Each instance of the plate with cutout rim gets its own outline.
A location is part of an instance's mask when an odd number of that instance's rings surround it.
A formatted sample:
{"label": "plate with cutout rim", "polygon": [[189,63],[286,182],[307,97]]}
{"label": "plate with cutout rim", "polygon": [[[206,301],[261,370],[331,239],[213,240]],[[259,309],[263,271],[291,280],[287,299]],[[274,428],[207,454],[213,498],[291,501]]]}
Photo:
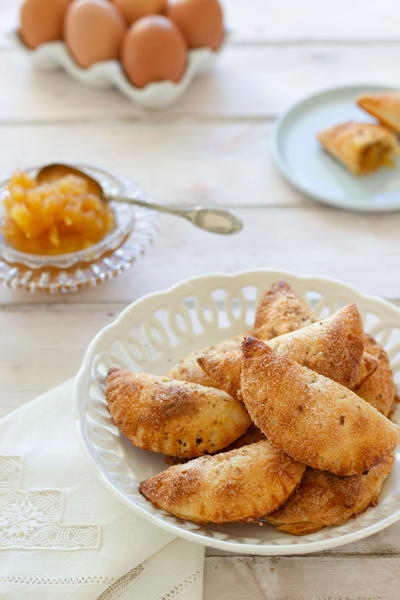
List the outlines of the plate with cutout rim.
{"label": "plate with cutout rim", "polygon": [[[104,484],[135,513],[165,530],[193,542],[231,552],[264,555],[305,554],[329,549],[362,539],[387,527],[400,519],[400,454],[396,455],[395,467],[385,483],[379,504],[341,526],[325,528],[313,534],[298,537],[279,531],[268,525],[262,527],[252,524],[202,525],[179,519],[156,508],[141,495],[138,488],[139,482],[168,467],[163,456],[136,448],[121,434],[111,420],[103,393],[104,378],[109,368],[113,366],[162,375],[183,356],[192,351],[220,341],[246,330],[253,323],[257,299],[276,280],[285,280],[302,296],[308,300],[322,319],[349,302],[355,302],[364,318],[365,329],[388,351],[397,385],[400,381],[400,309],[382,299],[362,294],[353,288],[334,279],[319,277],[300,277],[288,272],[260,269],[228,275],[222,274],[205,275],[186,280],[165,291],[153,293],[140,298],[125,309],[115,321],[99,332],[88,347],[75,383],[74,404],[80,440],[84,450]],[[400,411],[397,407],[393,420],[400,422]]]}

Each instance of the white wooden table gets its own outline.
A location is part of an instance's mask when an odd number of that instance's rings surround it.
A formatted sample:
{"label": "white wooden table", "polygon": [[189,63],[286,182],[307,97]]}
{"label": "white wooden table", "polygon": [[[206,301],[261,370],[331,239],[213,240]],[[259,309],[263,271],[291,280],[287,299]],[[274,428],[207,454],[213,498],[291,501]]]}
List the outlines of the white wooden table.
{"label": "white wooden table", "polygon": [[[400,215],[363,215],[345,213],[316,204],[291,189],[272,166],[269,150],[271,127],[276,116],[292,102],[318,88],[340,83],[363,82],[398,83],[400,51],[398,0],[382,0],[376,3],[360,0],[281,0],[277,2],[224,0],[233,37],[212,73],[196,81],[181,101],[164,112],[144,112],[114,91],[96,92],[81,86],[62,73],[35,73],[24,56],[0,39],[0,110],[1,170],[4,175],[16,168],[57,159],[97,163],[135,177],[156,201],[167,203],[207,202],[232,207],[245,222],[245,230],[232,238],[220,238],[197,230],[189,224],[165,215],[160,218],[160,236],[141,262],[121,277],[97,289],[66,297],[32,296],[26,293],[0,289],[0,414],[4,414],[75,373],[89,340],[131,301],[146,293],[169,286],[186,277],[207,272],[230,272],[253,267],[283,268],[297,273],[335,276],[365,291],[400,303],[399,250]],[[224,556],[210,549],[206,560],[205,599],[240,600],[398,600],[400,575],[400,523],[369,539],[319,555],[299,557],[254,557]],[[14,3],[0,0],[1,28],[11,28],[16,20]]]}

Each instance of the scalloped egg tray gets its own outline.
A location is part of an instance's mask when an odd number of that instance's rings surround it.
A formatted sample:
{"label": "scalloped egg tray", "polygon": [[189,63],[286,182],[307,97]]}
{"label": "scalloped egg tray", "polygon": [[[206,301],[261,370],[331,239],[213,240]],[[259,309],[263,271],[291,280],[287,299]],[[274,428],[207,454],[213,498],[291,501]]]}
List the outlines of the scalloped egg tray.
{"label": "scalloped egg tray", "polygon": [[34,65],[43,70],[54,70],[62,68],[74,79],[91,87],[99,89],[106,89],[114,87],[131,100],[147,108],[162,108],[172,104],[179,99],[191,83],[195,76],[207,72],[221,51],[224,44],[216,51],[206,48],[193,49],[188,52],[188,60],[186,69],[180,81],[176,83],[168,81],[150,83],[145,88],[138,88],[131,84],[127,78],[119,61],[113,60],[99,62],[86,69],[79,67],[70,55],[65,43],[60,41],[45,43],[32,50],[26,47],[20,38],[18,33],[14,31],[11,35],[12,40],[31,58]]}

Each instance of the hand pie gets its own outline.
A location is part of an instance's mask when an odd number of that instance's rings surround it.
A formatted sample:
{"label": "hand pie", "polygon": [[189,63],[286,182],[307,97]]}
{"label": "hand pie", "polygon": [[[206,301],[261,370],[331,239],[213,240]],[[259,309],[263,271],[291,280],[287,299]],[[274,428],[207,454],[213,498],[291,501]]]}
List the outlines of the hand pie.
{"label": "hand pie", "polygon": [[242,345],[241,395],[252,420],[275,446],[296,460],[314,468],[345,476],[364,473],[382,461],[393,452],[400,441],[400,429],[357,395],[340,384],[302,366],[286,356],[282,356],[265,344],[253,338],[246,338]]}
{"label": "hand pie", "polygon": [[321,131],[317,136],[324,149],[345,166],[353,173],[359,175],[364,175],[372,173],[382,166],[393,166],[392,157],[400,152],[396,137],[391,131],[380,125],[365,123],[348,122]]}
{"label": "hand pie", "polygon": [[[280,355],[286,355],[297,362],[350,388],[360,380],[360,371],[364,345],[364,336],[361,317],[355,304],[349,304],[324,320],[272,339],[267,342],[270,347],[275,349]],[[205,372],[214,386],[224,390],[232,396],[236,396],[240,388],[241,352],[229,352],[222,354],[212,352],[198,356],[198,363]]]}
{"label": "hand pie", "polygon": [[374,407],[385,416],[389,415],[396,393],[396,388],[393,377],[393,374],[387,354],[371,336],[366,336],[366,347],[369,353],[378,359],[379,365],[375,372],[367,378],[364,382],[356,391],[358,395]]}
{"label": "hand pie", "polygon": [[269,441],[265,440],[241,448],[211,456],[205,456],[181,465],[172,466],[140,484],[140,492],[156,506],[178,517],[197,522],[223,523],[237,521],[250,521],[271,513],[284,502],[299,483],[303,475],[305,467],[290,458],[272,446]]}
{"label": "hand pie", "polygon": [[262,297],[256,312],[255,322],[253,335],[259,339],[266,341],[270,339],[293,331],[310,324],[317,320],[315,315],[311,309],[302,299],[297,296],[289,285],[283,281],[278,281],[272,285],[270,289],[266,291]]}
{"label": "hand pie", "polygon": [[359,97],[357,101],[358,106],[377,118],[383,124],[399,133],[400,131],[400,92],[385,92],[387,93],[365,94]]}
{"label": "hand pie", "polygon": [[249,445],[257,442],[261,440],[265,440],[265,436],[253,423],[246,432],[239,438],[223,451],[227,451]]}
{"label": "hand pie", "polygon": [[206,386],[214,386],[210,378],[201,368],[197,362],[197,357],[204,352],[216,351],[220,353],[224,353],[235,349],[240,352],[240,346],[245,334],[242,334],[228,339],[202,350],[193,352],[184,358],[167,373],[168,377],[175,379],[197,383]]}
{"label": "hand pie", "polygon": [[[293,291],[285,282],[279,281],[272,285],[270,289],[264,294],[256,313],[254,336],[264,340],[297,329],[310,323],[315,320],[313,312]],[[243,333],[204,349],[193,352],[184,358],[167,373],[170,378],[198,383],[202,385],[218,387],[217,382],[207,375],[197,362],[198,356],[212,352],[216,352],[220,354],[236,351],[240,354],[240,345],[247,333]]]}
{"label": "hand pie", "polygon": [[357,382],[352,389],[356,390],[375,372],[379,365],[379,359],[366,350],[367,346],[366,341],[364,344],[364,351],[361,363]]}
{"label": "hand pie", "polygon": [[200,352],[196,351],[186,356],[169,371],[166,375],[172,379],[196,383],[208,387],[213,386],[212,380],[199,366],[197,362],[197,358]]}
{"label": "hand pie", "polygon": [[121,432],[137,447],[182,458],[192,458],[203,454],[216,452],[230,444],[246,432],[251,422],[243,405],[236,399],[222,391],[192,383],[143,373],[134,373],[127,370],[112,369],[106,379],[105,394],[112,419]]}
{"label": "hand pie", "polygon": [[[268,339],[292,331],[316,321],[315,315],[304,301],[298,298],[287,283],[278,280],[263,296],[256,313],[254,335],[260,339]],[[197,361],[198,356],[212,352],[225,353],[233,351],[240,353],[240,345],[247,333],[243,333],[204,349],[193,352],[184,358],[167,373],[170,378],[198,383],[202,385],[218,387],[217,382],[212,380],[199,365]]]}
{"label": "hand pie", "polygon": [[382,462],[364,474],[347,477],[339,477],[328,472],[311,469],[307,469],[298,487],[284,505],[265,519],[269,523],[275,526],[280,530],[296,535],[305,535],[313,533],[326,526],[338,526],[376,504],[384,482],[391,470],[394,462],[394,457],[390,455]]}

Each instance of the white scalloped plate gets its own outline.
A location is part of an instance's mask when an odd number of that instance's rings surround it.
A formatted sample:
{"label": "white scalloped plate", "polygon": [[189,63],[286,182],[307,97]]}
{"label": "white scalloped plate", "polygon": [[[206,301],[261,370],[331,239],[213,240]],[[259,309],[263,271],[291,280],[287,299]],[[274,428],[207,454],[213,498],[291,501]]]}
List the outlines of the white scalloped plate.
{"label": "white scalloped plate", "polygon": [[145,107],[152,108],[162,108],[176,102],[189,86],[195,77],[208,71],[215,60],[222,50],[224,43],[215,51],[208,48],[200,48],[187,51],[187,66],[181,79],[176,83],[169,81],[164,81],[151,83],[142,88],[135,87],[127,78],[119,60],[103,61],[96,63],[89,68],[81,68],[73,59],[65,43],[60,41],[44,43],[33,50],[28,48],[22,41],[18,33],[14,31],[9,34],[10,39],[29,56],[36,67],[43,70],[53,70],[62,68],[74,79],[88,86],[99,89],[106,89],[115,86],[120,92],[131,100]]}
{"label": "white scalloped plate", "polygon": [[298,277],[290,273],[268,270],[256,270],[229,275],[207,275],[184,281],[168,290],[148,295],[128,306],[116,321],[105,328],[94,338],[86,353],[75,383],[75,405],[81,441],[86,452],[105,485],[136,513],[156,525],[177,535],[197,543],[233,552],[267,555],[301,554],[325,550],[361,539],[387,527],[400,519],[400,456],[396,457],[395,468],[385,484],[379,504],[341,526],[326,528],[314,534],[298,537],[280,532],[270,526],[259,527],[253,524],[237,524],[218,526],[205,526],[178,519],[154,507],[137,491],[140,481],[166,468],[166,464],[162,456],[136,448],[120,434],[110,418],[103,394],[104,376],[112,365],[159,374],[163,374],[181,357],[192,351],[242,332],[252,324],[254,317],[254,306],[260,294],[276,280],[284,279],[299,293],[311,301],[320,317],[324,317],[351,301],[356,302],[363,316],[366,328],[389,352],[397,383],[400,379],[400,310],[386,301],[359,293],[351,287],[332,279],[313,277]]}

